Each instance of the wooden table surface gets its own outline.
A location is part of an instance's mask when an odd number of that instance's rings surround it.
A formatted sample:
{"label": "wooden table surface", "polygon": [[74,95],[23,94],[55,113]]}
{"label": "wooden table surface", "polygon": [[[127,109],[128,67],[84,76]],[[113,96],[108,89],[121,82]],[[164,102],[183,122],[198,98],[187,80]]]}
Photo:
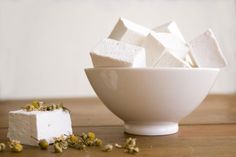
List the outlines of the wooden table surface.
{"label": "wooden table surface", "polygon": [[[174,157],[236,157],[236,95],[212,95],[207,97],[203,103],[192,113],[181,122],[179,132],[175,134],[167,136],[137,136],[125,134],[122,126],[123,122],[109,111],[98,99],[94,98],[49,100],[47,101],[56,102],[64,102],[64,105],[72,111],[72,120],[74,132],[77,133],[92,131],[106,143],[117,143],[122,144],[127,137],[135,137],[136,139],[141,152],[133,156]],[[84,151],[80,151],[72,149],[68,149],[61,154],[54,154],[52,147],[48,150],[44,151],[40,150],[36,147],[25,146],[23,153],[12,153],[8,151],[0,152],[0,157],[6,157],[15,156],[24,157],[31,156],[38,157],[44,156],[51,157],[58,156],[62,157],[67,156],[90,157],[97,156],[95,157],[124,156],[130,156],[130,154],[125,153],[119,149],[115,149],[111,152],[106,153],[101,151],[100,148],[94,147],[88,148]],[[0,101],[0,142],[6,142],[7,124],[8,120],[7,115],[8,111],[17,109],[28,101],[24,100],[18,101]]]}

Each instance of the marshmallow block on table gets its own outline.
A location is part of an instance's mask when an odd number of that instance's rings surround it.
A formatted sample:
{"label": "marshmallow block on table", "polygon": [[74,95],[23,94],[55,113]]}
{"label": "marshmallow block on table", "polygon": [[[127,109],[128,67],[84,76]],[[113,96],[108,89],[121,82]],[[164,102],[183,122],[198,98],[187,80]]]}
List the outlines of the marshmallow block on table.
{"label": "marshmallow block on table", "polygon": [[58,137],[65,134],[68,135],[72,134],[72,127],[71,122],[70,113],[61,109],[56,109],[58,110],[50,111],[34,111],[28,112],[24,110],[10,111],[9,114],[9,124],[8,133],[7,135],[10,140],[19,140],[23,144],[36,146],[38,143],[34,138],[39,139],[37,140],[43,139],[47,140],[50,144],[54,142],[54,137]]}
{"label": "marshmallow block on table", "polygon": [[186,62],[180,59],[168,50],[165,50],[162,54],[157,62],[154,66],[155,67],[175,67],[190,68],[190,65]]}
{"label": "marshmallow block on table", "polygon": [[146,67],[146,61],[145,48],[133,45],[132,45],[118,41],[111,39],[105,39],[98,43],[98,45],[92,50],[91,50],[90,54],[94,67]]}
{"label": "marshmallow block on table", "polygon": [[172,34],[168,33],[150,33],[146,38],[143,43],[142,46],[145,47],[146,53],[146,59],[147,66],[154,66],[158,60],[165,49],[166,49],[170,50],[173,54],[181,59],[184,59],[186,55],[189,51],[189,49],[186,44],[179,39],[179,38]]}
{"label": "marshmallow block on table", "polygon": [[211,29],[210,29],[205,32],[191,41],[190,40],[189,45],[191,50],[190,53],[193,60],[198,67],[204,67],[221,68],[226,66],[227,64],[227,62],[224,56],[218,43],[214,34]]}
{"label": "marshmallow block on table", "polygon": [[156,27],[152,30],[158,33],[161,32],[166,33],[170,33],[176,36],[180,39],[185,43],[186,43],[186,42],[182,34],[177,25],[175,21],[172,21],[168,22],[159,26]]}
{"label": "marshmallow block on table", "polygon": [[132,22],[126,19],[122,18],[120,18],[109,36],[109,38],[114,39],[120,41],[126,42],[127,43],[136,45],[140,46],[145,38],[150,32],[151,30],[142,26]]}

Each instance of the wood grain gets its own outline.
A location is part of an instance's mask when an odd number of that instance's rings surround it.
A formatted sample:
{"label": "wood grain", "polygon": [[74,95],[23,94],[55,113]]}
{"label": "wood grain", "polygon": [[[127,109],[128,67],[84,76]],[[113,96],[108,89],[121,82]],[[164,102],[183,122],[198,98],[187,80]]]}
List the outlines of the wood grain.
{"label": "wood grain", "polygon": [[[71,99],[67,99],[47,100],[51,102],[64,102],[65,106],[69,108],[72,112],[72,119],[74,132],[79,133],[90,131],[94,131],[98,137],[102,139],[106,143],[117,143],[122,144],[127,137],[135,137],[140,148],[140,152],[134,156],[155,157],[225,157],[236,157],[236,95],[209,95],[198,108],[181,122],[179,133],[167,136],[137,136],[125,134],[122,126],[123,122],[109,111],[102,103],[102,102],[95,98]],[[50,157],[58,156],[62,157],[66,156],[89,157],[116,157],[120,156],[129,157],[132,155],[124,153],[122,150],[115,149],[111,152],[107,153],[102,152],[100,148],[91,147],[84,151],[80,151],[72,149],[67,150],[61,154],[57,154],[53,153],[52,146],[49,150],[45,151],[40,150],[36,147],[25,146],[25,150],[21,153],[17,154],[7,151],[0,154],[1,157],[17,156],[22,157],[32,156],[37,157],[45,156]],[[13,101],[0,101],[0,142],[6,142],[7,126],[7,113],[11,110],[15,110],[30,101],[24,100],[17,100]]]}
{"label": "wood grain", "polygon": [[[103,139],[104,142],[113,144],[116,143],[122,144],[127,137],[135,137],[137,140],[137,144],[140,148],[140,152],[134,156],[167,157],[209,157],[235,157],[236,153],[236,125],[231,125],[228,124],[224,125],[181,125],[179,133],[167,136],[136,136],[123,133],[123,127],[116,126],[96,127],[74,127],[74,131],[79,133],[84,132],[90,131],[94,131],[99,138]],[[123,153],[123,150],[118,149],[114,149],[114,151],[107,153],[101,151],[101,148],[88,148],[84,151],[80,151],[72,149],[67,150],[63,153],[58,155],[54,153],[52,147],[47,151],[43,151],[36,147],[25,146],[25,150],[21,153],[17,154],[7,151],[0,154],[1,157],[5,156],[9,157],[12,155],[16,155],[20,157],[33,156],[37,157],[44,156],[52,157],[55,156],[66,157],[66,156],[89,157],[87,156],[94,157],[111,157],[109,156],[117,157],[119,156],[130,157],[130,154]],[[0,137],[1,141],[5,141],[6,129],[0,129]]]}
{"label": "wood grain", "polygon": [[[63,102],[66,107],[72,111],[72,120],[73,126],[113,126],[122,125],[123,121],[121,120],[106,108],[100,100],[96,98],[79,98],[75,99],[50,99],[44,101],[51,102]],[[209,95],[196,110],[187,117],[182,120],[181,124],[223,124],[236,123],[236,95]],[[0,127],[8,127],[8,112],[12,110],[16,110],[30,102],[30,100],[13,100],[9,101],[0,101]]]}

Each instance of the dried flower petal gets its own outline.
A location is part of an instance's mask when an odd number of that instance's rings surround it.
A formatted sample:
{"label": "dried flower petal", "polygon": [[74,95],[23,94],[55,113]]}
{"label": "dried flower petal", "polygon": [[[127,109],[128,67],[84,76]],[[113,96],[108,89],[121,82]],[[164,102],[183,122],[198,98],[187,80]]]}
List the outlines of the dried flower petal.
{"label": "dried flower petal", "polygon": [[62,153],[63,152],[63,148],[61,147],[60,143],[54,143],[54,147],[55,153]]}
{"label": "dried flower petal", "polygon": [[87,136],[89,139],[89,140],[93,140],[97,137],[95,137],[95,133],[91,132],[89,132],[88,131]]}
{"label": "dried flower petal", "polygon": [[137,153],[139,152],[139,148],[137,147],[130,147],[126,149],[125,148],[125,152],[132,154]]}
{"label": "dried flower petal", "polygon": [[12,152],[21,152],[23,150],[23,146],[21,145],[20,141],[15,140],[11,140],[8,144],[8,145]]}
{"label": "dried flower petal", "polygon": [[113,145],[109,144],[108,144],[104,146],[102,150],[105,152],[109,152],[113,150]]}
{"label": "dried flower petal", "polygon": [[41,101],[32,101],[31,104],[29,104],[22,108],[28,112],[35,111],[53,111],[59,109],[63,109],[61,110],[70,112],[69,109],[65,108],[62,104],[47,104]]}
{"label": "dried flower petal", "polygon": [[122,146],[116,143],[115,146],[115,147],[120,149],[123,148]]}
{"label": "dried flower petal", "polygon": [[39,141],[39,146],[40,148],[46,150],[44,149],[48,149],[49,145],[48,141],[44,139],[40,140]]}
{"label": "dried flower petal", "polygon": [[101,139],[95,138],[94,143],[95,146],[101,146],[103,143]]}
{"label": "dried flower petal", "polygon": [[126,148],[130,147],[134,147],[136,144],[136,139],[134,138],[130,138],[126,139],[126,140],[124,148],[125,147]]}
{"label": "dried flower petal", "polygon": [[0,143],[0,152],[4,151],[6,149],[6,145],[4,143]]}

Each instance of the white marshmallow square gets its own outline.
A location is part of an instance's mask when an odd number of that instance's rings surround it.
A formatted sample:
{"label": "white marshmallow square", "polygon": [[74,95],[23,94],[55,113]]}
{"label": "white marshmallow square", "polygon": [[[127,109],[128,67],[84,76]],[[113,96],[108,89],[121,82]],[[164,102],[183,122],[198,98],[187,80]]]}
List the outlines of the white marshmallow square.
{"label": "white marshmallow square", "polygon": [[168,50],[165,50],[162,54],[157,62],[154,66],[155,67],[175,67],[190,68],[190,65],[186,62],[180,59]]}
{"label": "white marshmallow square", "polygon": [[90,54],[94,67],[146,67],[146,61],[145,48],[133,45],[132,45],[118,41],[111,39],[105,39],[98,43],[98,45],[92,50],[91,50]]}
{"label": "white marshmallow square", "polygon": [[190,53],[193,60],[198,67],[204,67],[221,68],[226,66],[227,64],[227,62],[218,43],[214,34],[210,28],[209,30],[208,30],[191,41],[190,40],[189,45],[191,49]]}
{"label": "white marshmallow square", "polygon": [[109,36],[109,38],[113,39],[127,43],[137,45],[141,45],[144,39],[149,33],[151,30],[135,23],[123,18],[120,18]]}
{"label": "white marshmallow square", "polygon": [[31,145],[38,145],[38,143],[34,138],[39,139],[37,140],[43,139],[47,140],[50,144],[54,142],[54,137],[58,137],[65,134],[68,135],[72,134],[72,127],[71,122],[70,113],[61,109],[56,109],[58,110],[50,111],[34,111],[28,112],[24,110],[10,111],[9,114],[9,125],[7,137],[11,140],[15,139],[21,141],[22,144]]}
{"label": "white marshmallow square", "polygon": [[168,22],[159,26],[156,27],[152,30],[158,33],[162,32],[165,33],[170,33],[176,36],[180,39],[185,43],[186,43],[186,42],[182,34],[177,25],[175,21],[172,21]]}
{"label": "white marshmallow square", "polygon": [[186,55],[189,51],[189,49],[186,44],[182,42],[179,38],[172,34],[168,33],[150,33],[146,38],[144,42],[143,41],[143,46],[144,48],[145,46],[147,62],[146,60],[147,66],[154,66],[161,55],[165,49],[166,49],[170,50],[173,54],[181,59],[184,59]]}

